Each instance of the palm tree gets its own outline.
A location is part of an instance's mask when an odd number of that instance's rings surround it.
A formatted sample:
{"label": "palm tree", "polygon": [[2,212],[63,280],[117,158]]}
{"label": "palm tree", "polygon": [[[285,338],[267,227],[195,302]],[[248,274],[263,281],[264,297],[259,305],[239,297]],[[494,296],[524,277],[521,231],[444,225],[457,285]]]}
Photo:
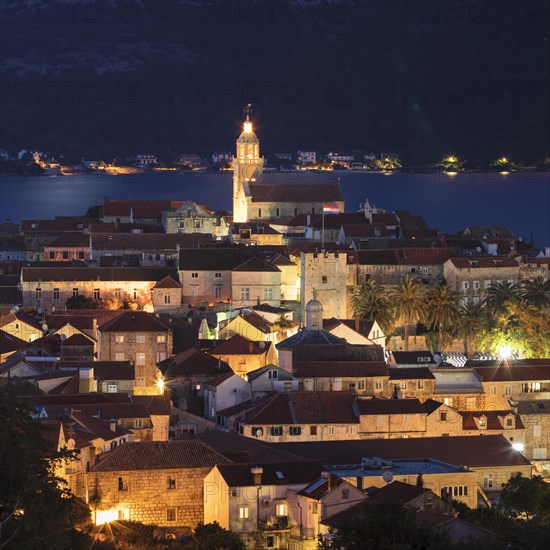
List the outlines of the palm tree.
{"label": "palm tree", "polygon": [[468,302],[459,308],[458,332],[464,339],[464,347],[466,356],[469,358],[471,343],[475,341],[480,330],[484,323],[485,310],[483,304],[479,303]]}
{"label": "palm tree", "polygon": [[426,302],[427,307],[426,324],[429,329],[438,329],[437,351],[442,351],[443,341],[443,335],[446,330],[449,330],[458,319],[460,306],[459,295],[444,284],[441,284],[429,291]]}
{"label": "palm tree", "polygon": [[295,326],[295,323],[289,319],[286,315],[280,314],[276,321],[271,324],[277,330],[278,334],[278,340],[282,340],[286,338],[288,330],[294,326]]}
{"label": "palm tree", "polygon": [[507,308],[506,304],[517,302],[520,297],[519,286],[509,281],[505,280],[496,283],[492,283],[488,288],[486,293],[485,304],[488,310],[495,314],[505,312]]}
{"label": "palm tree", "polygon": [[521,283],[520,290],[521,298],[531,304],[540,309],[545,309],[550,307],[550,281],[541,276],[538,276],[531,280],[525,280]]}
{"label": "palm tree", "polygon": [[399,318],[404,325],[405,350],[408,351],[409,325],[423,320],[426,312],[424,297],[424,289],[418,280],[407,275],[401,278],[396,288],[392,291],[391,296],[396,318]]}
{"label": "palm tree", "polygon": [[370,279],[361,286],[356,288],[352,291],[351,304],[355,314],[366,320],[376,320],[385,334],[389,334],[392,329],[394,321],[394,316],[392,307],[384,286],[377,284],[374,280]]}

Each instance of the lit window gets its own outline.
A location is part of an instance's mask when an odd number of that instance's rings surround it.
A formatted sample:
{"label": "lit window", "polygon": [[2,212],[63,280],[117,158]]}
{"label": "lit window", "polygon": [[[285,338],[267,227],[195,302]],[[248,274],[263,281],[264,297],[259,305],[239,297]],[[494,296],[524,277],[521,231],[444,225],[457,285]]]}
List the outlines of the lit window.
{"label": "lit window", "polygon": [[117,385],[115,384],[109,384],[108,387],[108,393],[116,393],[117,391]]}
{"label": "lit window", "polygon": [[276,515],[279,516],[283,516],[287,515],[287,508],[286,504],[277,504],[276,509]]}
{"label": "lit window", "polygon": [[166,335],[164,334],[161,334],[157,335],[157,343],[166,343]]}
{"label": "lit window", "polygon": [[137,334],[139,335],[136,335],[136,343],[145,343],[145,335],[141,334]]}
{"label": "lit window", "polygon": [[249,508],[247,507],[239,507],[239,519],[248,519],[249,515]]}
{"label": "lit window", "polygon": [[139,366],[145,365],[145,353],[137,353],[136,356],[136,365],[141,365]]}
{"label": "lit window", "polygon": [[120,334],[116,334],[115,337],[115,343],[124,343],[124,335]]}
{"label": "lit window", "polygon": [[404,381],[400,381],[399,385],[400,389],[407,389],[407,381],[403,380]]}
{"label": "lit window", "polygon": [[380,379],[375,379],[374,382],[374,389],[377,390],[382,390],[382,380]]}

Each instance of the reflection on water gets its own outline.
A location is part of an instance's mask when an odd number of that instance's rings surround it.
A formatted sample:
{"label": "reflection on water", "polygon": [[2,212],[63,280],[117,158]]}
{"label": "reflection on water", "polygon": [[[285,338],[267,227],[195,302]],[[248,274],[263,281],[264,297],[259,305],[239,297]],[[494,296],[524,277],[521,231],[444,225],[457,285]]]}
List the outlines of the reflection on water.
{"label": "reflection on water", "polygon": [[[422,215],[431,227],[438,227],[446,231],[455,231],[468,225],[509,225],[515,233],[529,239],[532,235],[539,246],[550,245],[550,174],[541,172],[483,173],[406,173],[385,174],[344,171],[339,173],[323,172],[304,172],[264,173],[265,181],[269,183],[307,183],[336,182],[339,178],[347,210],[356,210],[367,198],[378,207],[393,210],[406,209],[415,214]],[[121,175],[85,174],[68,176],[6,177],[0,178],[0,221],[53,217],[57,215],[82,215],[91,206],[102,203],[105,197],[113,199],[190,199],[215,209],[231,210],[232,172],[202,173],[156,173]]]}

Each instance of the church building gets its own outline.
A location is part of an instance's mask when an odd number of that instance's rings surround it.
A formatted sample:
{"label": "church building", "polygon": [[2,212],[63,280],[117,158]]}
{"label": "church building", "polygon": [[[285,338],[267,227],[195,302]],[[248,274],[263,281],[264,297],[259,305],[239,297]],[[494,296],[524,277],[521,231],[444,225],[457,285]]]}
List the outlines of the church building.
{"label": "church building", "polygon": [[260,156],[260,141],[254,132],[250,115],[247,113],[242,132],[236,143],[236,155],[233,159],[233,221],[237,223],[244,223],[254,220],[272,220],[284,217],[290,217],[302,214],[321,214],[325,204],[344,212],[344,205],[338,184],[319,184],[315,183],[307,184],[268,184],[262,182],[264,158]]}

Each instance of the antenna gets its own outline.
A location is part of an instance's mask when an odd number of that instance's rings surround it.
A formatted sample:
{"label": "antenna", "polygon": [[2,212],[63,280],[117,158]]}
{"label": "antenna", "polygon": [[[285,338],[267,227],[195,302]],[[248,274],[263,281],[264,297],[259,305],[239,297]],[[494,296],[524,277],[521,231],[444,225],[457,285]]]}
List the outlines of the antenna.
{"label": "antenna", "polygon": [[253,112],[252,105],[253,104],[249,103],[243,108],[243,112],[246,116],[246,121],[250,120],[250,116],[252,113]]}

